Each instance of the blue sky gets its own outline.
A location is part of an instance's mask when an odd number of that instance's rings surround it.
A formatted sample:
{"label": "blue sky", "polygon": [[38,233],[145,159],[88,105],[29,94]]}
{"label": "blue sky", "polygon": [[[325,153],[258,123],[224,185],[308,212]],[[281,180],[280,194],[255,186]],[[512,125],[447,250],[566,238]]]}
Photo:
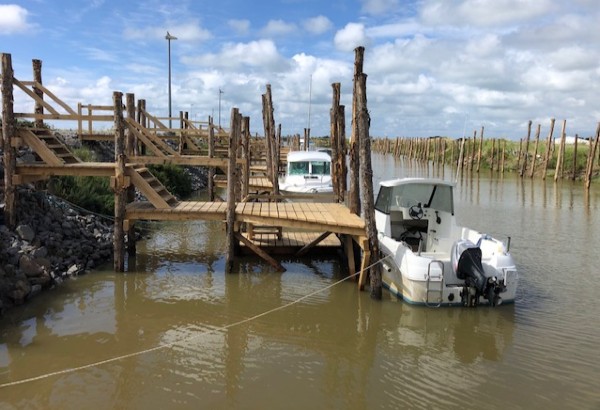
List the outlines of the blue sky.
{"label": "blue sky", "polygon": [[[269,82],[272,86],[276,122],[282,124],[284,134],[302,133],[308,122],[309,89],[312,77],[311,135],[328,135],[332,82],[342,83],[342,102],[350,113],[354,47],[366,46],[365,67],[372,136],[443,136],[460,137],[484,126],[486,136],[521,138],[526,134],[528,120],[542,124],[542,134],[546,136],[550,118],[567,119],[567,134],[592,135],[600,118],[600,8],[595,0],[368,0],[200,1],[26,0],[13,3],[0,3],[0,52],[11,53],[16,78],[31,80],[31,59],[43,60],[43,83],[73,107],[78,103],[107,105],[112,103],[112,91],[132,92],[147,100],[147,110],[161,117],[168,113],[167,30],[178,39],[171,42],[173,112],[188,111],[193,119],[204,120],[212,114],[217,120],[219,89],[223,89],[221,123],[227,127],[231,107],[238,107],[243,114],[251,117],[252,131],[262,133],[261,96]],[[27,111],[31,103],[17,94],[17,111]]]}

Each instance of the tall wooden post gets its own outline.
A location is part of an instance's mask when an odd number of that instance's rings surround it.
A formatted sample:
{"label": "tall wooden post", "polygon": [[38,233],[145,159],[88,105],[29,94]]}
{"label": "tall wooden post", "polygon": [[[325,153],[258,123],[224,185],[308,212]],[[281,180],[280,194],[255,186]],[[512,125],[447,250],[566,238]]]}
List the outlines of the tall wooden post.
{"label": "tall wooden post", "polygon": [[364,51],[364,47],[360,46],[355,49],[354,79],[353,89],[354,87],[352,110],[352,132],[350,142],[350,183],[348,201],[349,211],[360,216],[361,210],[359,185],[360,175],[359,143],[360,139],[358,128],[357,107],[357,89],[359,78],[363,74]]}
{"label": "tall wooden post", "polygon": [[541,129],[541,124],[538,124],[536,132],[534,151],[532,158],[532,162],[530,174],[530,178],[534,177],[537,159],[538,148],[539,144],[539,140]]}
{"label": "tall wooden post", "polygon": [[[215,141],[214,128],[213,117],[209,115],[208,122],[208,157],[213,159],[215,151]],[[209,199],[211,202],[215,200],[215,187],[214,185],[215,167],[212,166],[208,168],[208,182],[207,187]]]}
{"label": "tall wooden post", "polygon": [[113,92],[114,112],[115,154],[116,167],[115,165],[115,176],[113,180],[113,189],[115,193],[114,224],[113,242],[114,258],[114,270],[117,272],[124,272],[125,259],[124,252],[124,225],[126,205],[125,172],[125,140],[123,124],[122,92]]}
{"label": "tall wooden post", "polygon": [[[32,60],[33,76],[34,85],[33,86],[33,92],[41,99],[43,99],[43,91],[36,85],[38,84],[42,85],[42,61],[37,59]],[[44,111],[43,105],[36,100],[34,108],[34,113],[37,115],[43,115]],[[36,128],[44,128],[44,123],[42,118],[38,118],[36,117],[34,121]]]}
{"label": "tall wooden post", "polygon": [[520,173],[519,173],[521,177],[524,177],[527,168],[528,158],[529,149],[529,145],[531,134],[532,121],[530,120],[529,119],[528,125],[528,129],[523,156],[523,161],[521,165]]}
{"label": "tall wooden post", "polygon": [[2,53],[2,73],[1,84],[2,106],[2,124],[4,155],[4,185],[5,207],[4,213],[6,226],[10,229],[16,228],[16,205],[17,197],[16,188],[13,179],[16,173],[16,149],[12,146],[12,142],[16,135],[16,124],[14,114],[13,83],[14,74],[12,66],[11,54]]}
{"label": "tall wooden post", "polygon": [[250,138],[250,117],[243,117],[242,130],[242,134],[243,142],[242,147],[243,151],[243,155],[242,155],[245,160],[244,169],[242,173],[243,178],[242,189],[242,198],[248,197],[249,192],[249,188],[250,166],[251,161]]}
{"label": "tall wooden post", "polygon": [[563,124],[562,127],[560,144],[559,149],[555,171],[554,179],[555,183],[559,177],[562,177],[563,166],[566,135],[566,120],[563,120]]}
{"label": "tall wooden post", "polygon": [[340,94],[341,84],[339,83],[332,83],[332,106],[330,110],[330,143],[332,155],[331,154],[332,164],[332,182],[335,202],[339,202],[339,193],[340,191],[339,186],[341,177],[339,176],[340,170],[338,166],[338,160],[340,155],[339,148],[339,118]]}
{"label": "tall wooden post", "polygon": [[503,140],[503,146],[501,156],[501,172],[502,176],[504,174],[505,166],[505,159],[506,147],[507,143],[506,140]]}
{"label": "tall wooden post", "polygon": [[553,139],[553,132],[555,123],[555,119],[553,117],[550,122],[550,128],[549,133],[547,138],[546,147],[545,158],[543,164],[543,168],[542,179],[545,180],[547,175],[547,171],[548,165],[552,151]]}
{"label": "tall wooden post", "polygon": [[[357,117],[360,147],[360,169],[361,197],[368,241],[368,247],[365,251],[362,269],[364,270],[374,260],[378,257],[379,251],[375,221],[374,199],[373,186],[373,172],[371,162],[371,153],[369,129],[370,125],[370,118],[367,107],[366,83],[367,75],[362,72],[358,77],[358,83],[356,88],[357,94],[356,98],[357,106],[356,111]],[[381,268],[378,264],[369,268],[370,282],[370,293],[371,297],[378,300],[382,298],[382,287]],[[361,275],[367,273],[362,271]]]}
{"label": "tall wooden post", "polygon": [[474,167],[474,161],[476,153],[477,141],[477,130],[474,130],[473,135],[473,141],[471,149],[471,154],[469,158],[469,172],[473,173]]}
{"label": "tall wooden post", "polygon": [[[130,221],[124,225],[127,225],[127,250],[129,255],[132,256],[136,254],[136,243],[135,228],[133,222]],[[131,128],[127,126],[126,130],[125,151],[125,163],[127,159],[134,155],[134,148],[136,144],[136,140],[135,135]],[[126,93],[126,103],[127,117],[135,121],[136,112],[135,101],[135,97],[133,93]],[[132,184],[128,184],[126,191],[126,203],[130,203],[135,201],[135,186]]]}
{"label": "tall wooden post", "polygon": [[271,134],[275,131],[271,128],[271,124],[270,99],[270,92],[271,88],[270,84],[266,84],[266,93],[262,95],[263,117],[263,124],[265,141],[266,159],[267,177],[272,181],[273,170],[272,157],[272,143]]}
{"label": "tall wooden post", "polygon": [[478,174],[480,171],[480,166],[482,154],[482,150],[484,134],[484,126],[482,126],[481,129],[480,136],[480,140],[478,150],[477,170],[476,170]]}
{"label": "tall wooden post", "polygon": [[273,146],[272,153],[272,159],[273,175],[272,177],[273,193],[276,197],[280,194],[279,187],[279,172],[280,156],[281,124],[279,124],[277,128],[277,135],[273,134],[273,138],[272,145]]}
{"label": "tall wooden post", "polygon": [[562,174],[563,170],[565,154],[565,143],[567,138],[567,134],[566,130],[567,126],[567,120],[563,120],[562,130],[560,133],[560,145],[558,148],[558,154],[556,158],[556,168],[554,171],[554,182],[558,181],[558,178],[562,178]]}
{"label": "tall wooden post", "polygon": [[338,192],[337,197],[338,197],[337,201],[343,204],[347,189],[347,177],[346,150],[345,111],[345,106],[341,104],[338,108],[338,161],[336,165],[338,169]]}
{"label": "tall wooden post", "polygon": [[490,159],[490,170],[492,174],[494,170],[495,161],[495,157],[496,141],[493,137],[492,139],[492,143]]}
{"label": "tall wooden post", "polygon": [[593,171],[596,151],[598,150],[598,146],[600,141],[600,123],[597,124],[596,134],[594,143],[590,142],[590,146],[588,155],[588,159],[586,171],[586,175],[585,182],[586,190],[589,190],[591,182]]}
{"label": "tall wooden post", "polygon": [[232,108],[230,122],[230,133],[228,151],[229,160],[228,165],[227,182],[227,201],[226,224],[226,232],[227,244],[225,270],[227,274],[233,272],[233,264],[236,251],[235,222],[235,212],[236,202],[235,193],[236,181],[238,177],[236,164],[238,140],[241,132],[241,117],[237,108]]}
{"label": "tall wooden post", "polygon": [[[146,104],[146,100],[141,98],[138,102],[137,113],[137,121],[143,128],[147,128]],[[146,146],[139,141],[137,145],[136,143],[135,155],[146,155]]]}

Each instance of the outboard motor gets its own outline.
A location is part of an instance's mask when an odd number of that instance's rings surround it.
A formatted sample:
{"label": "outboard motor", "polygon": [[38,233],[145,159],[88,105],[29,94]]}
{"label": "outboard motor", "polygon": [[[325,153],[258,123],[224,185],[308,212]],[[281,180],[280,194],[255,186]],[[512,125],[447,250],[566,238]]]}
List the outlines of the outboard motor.
{"label": "outboard motor", "polygon": [[506,288],[503,284],[498,282],[497,277],[486,277],[482,264],[482,249],[468,240],[460,240],[453,245],[452,254],[452,266],[457,278],[465,281],[465,285],[461,294],[462,302],[464,306],[477,306],[480,295],[488,299],[491,306],[499,305],[501,300],[499,294]]}

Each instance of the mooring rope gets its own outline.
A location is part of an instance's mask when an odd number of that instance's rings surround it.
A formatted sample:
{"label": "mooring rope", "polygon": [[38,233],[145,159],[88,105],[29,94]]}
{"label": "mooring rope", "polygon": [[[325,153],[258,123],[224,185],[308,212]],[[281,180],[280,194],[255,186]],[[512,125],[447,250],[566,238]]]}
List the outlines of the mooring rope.
{"label": "mooring rope", "polygon": [[[290,307],[318,294],[334,287],[346,281],[359,275],[364,270],[361,270],[340,280],[288,303],[245,319],[220,327],[201,332],[197,335],[172,342],[159,345],[151,348],[99,361],[85,365],[65,369],[11,382],[0,384],[0,389],[28,383],[60,375],[67,374],[86,369],[95,367],[133,357],[172,347],[179,344],[188,343],[202,336],[213,334],[244,324]],[[363,269],[366,271],[391,256],[387,255]]]}

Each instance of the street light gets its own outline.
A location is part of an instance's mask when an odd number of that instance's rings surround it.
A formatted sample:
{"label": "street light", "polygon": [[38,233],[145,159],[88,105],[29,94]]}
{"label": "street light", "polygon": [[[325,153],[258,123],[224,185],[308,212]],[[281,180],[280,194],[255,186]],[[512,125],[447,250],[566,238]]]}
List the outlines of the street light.
{"label": "street light", "polygon": [[218,115],[218,120],[219,130],[221,127],[221,96],[224,92],[219,88],[219,98]]}
{"label": "street light", "polygon": [[171,103],[171,40],[177,40],[177,37],[173,36],[167,31],[165,38],[168,42],[168,96],[169,102],[168,106],[169,112],[168,111],[169,121],[169,129],[173,128],[172,127],[172,123],[171,116],[172,118]]}

